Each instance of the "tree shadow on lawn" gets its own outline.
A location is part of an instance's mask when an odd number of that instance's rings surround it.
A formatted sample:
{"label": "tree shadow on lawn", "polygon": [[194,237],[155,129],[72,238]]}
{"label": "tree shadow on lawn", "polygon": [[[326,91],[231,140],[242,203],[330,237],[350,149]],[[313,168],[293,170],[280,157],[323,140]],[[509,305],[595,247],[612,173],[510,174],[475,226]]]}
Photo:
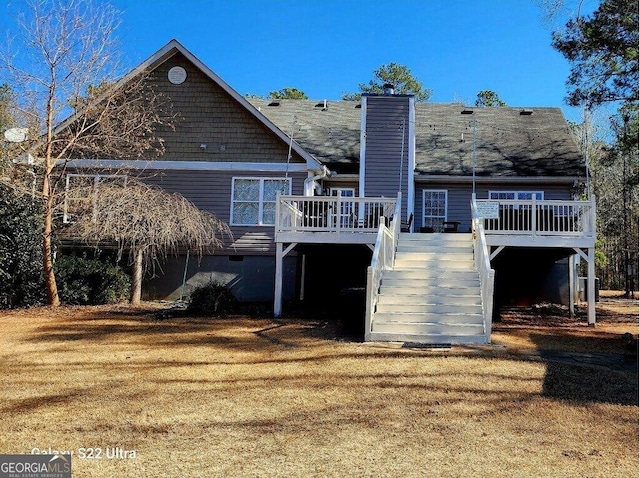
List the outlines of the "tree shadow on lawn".
{"label": "tree shadow on lawn", "polygon": [[[83,313],[40,325],[25,339],[30,342],[42,342],[59,343],[84,341],[101,346],[116,342],[130,346],[174,348],[188,346],[208,346],[231,351],[255,353],[257,355],[243,357],[241,361],[246,364],[258,364],[332,360],[350,357],[400,358],[416,355],[426,358],[442,356],[516,360],[530,360],[530,357],[499,353],[490,350],[455,348],[448,350],[401,350],[392,346],[360,346],[348,336],[342,335],[339,320],[325,317],[308,320],[291,318],[279,319],[240,317],[218,318],[174,318],[158,321],[156,309],[136,309],[129,307],[88,309]],[[582,402],[597,402],[638,406],[638,366],[620,370],[615,365],[616,360],[624,362],[623,354],[599,354],[603,362],[594,361],[580,353],[563,353],[564,343],[580,342],[581,350],[601,351],[612,349],[604,342],[613,340],[611,336],[573,336],[571,331],[555,331],[551,327],[536,333],[528,330],[529,339],[536,345],[537,360],[541,359],[546,362],[547,371],[544,379],[542,395],[559,399]],[[317,347],[326,347],[328,342],[354,343],[358,350],[312,351]],[[309,350],[305,356],[270,356],[264,352],[292,350],[291,349]],[[555,340],[558,345],[556,350],[547,346]],[[206,364],[222,363],[217,358]]]}
{"label": "tree shadow on lawn", "polygon": [[541,330],[537,333],[529,331],[528,337],[536,346],[538,356],[546,362],[546,371],[543,383],[542,395],[563,400],[582,402],[592,402],[639,406],[638,361],[637,351],[629,353],[629,349],[622,336],[617,334],[590,332],[591,328],[585,326],[585,331],[578,329],[568,330]]}
{"label": "tree shadow on lawn", "polygon": [[638,374],[631,372],[619,372],[586,366],[580,366],[548,360],[544,379],[542,395],[562,400],[580,402],[591,402],[638,406],[639,402]]}
{"label": "tree shadow on lawn", "polygon": [[529,307],[515,307],[506,310],[502,321],[494,325],[494,332],[500,335],[500,342],[505,342],[508,348],[517,348],[519,343],[524,347],[517,352],[524,357],[531,355],[546,362],[546,372],[543,383],[542,395],[563,400],[583,402],[595,402],[638,406],[638,359],[637,344],[628,343],[621,331],[638,331],[638,315],[597,307],[598,327],[589,327],[586,318],[586,308],[577,308],[576,317],[569,317],[568,308],[551,304],[541,304]]}
{"label": "tree shadow on lawn", "polygon": [[166,309],[120,306],[105,307],[63,307],[54,311],[42,310],[36,312],[46,316],[46,320],[34,327],[23,340],[32,343],[64,343],[81,341],[97,345],[113,343],[170,347],[193,346],[223,346],[232,349],[258,352],[267,348],[278,349],[290,349],[308,345],[309,341],[321,339],[334,340],[345,340],[338,322],[317,316],[307,319],[291,318],[275,319],[262,314],[256,316],[235,314],[217,317],[193,317],[184,313],[166,314]]}

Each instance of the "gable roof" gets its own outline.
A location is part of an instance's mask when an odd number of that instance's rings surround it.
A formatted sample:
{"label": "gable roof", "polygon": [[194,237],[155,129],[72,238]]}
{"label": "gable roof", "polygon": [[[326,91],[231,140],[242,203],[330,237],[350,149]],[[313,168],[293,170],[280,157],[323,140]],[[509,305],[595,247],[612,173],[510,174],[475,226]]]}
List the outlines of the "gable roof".
{"label": "gable roof", "polygon": [[[461,104],[416,103],[415,125],[416,143],[416,173],[425,175],[468,176],[473,175],[474,145],[474,124],[475,128],[475,159],[477,176],[507,177],[585,177],[585,168],[580,151],[559,108],[466,108]],[[293,137],[298,144],[331,169],[343,173],[357,173],[359,167],[361,110],[358,102],[346,101],[271,100],[249,99],[250,103],[277,125],[290,132],[294,119]],[[473,114],[462,114],[464,110]]]}
{"label": "gable roof", "polygon": [[[259,121],[263,124],[288,146],[291,144],[292,150],[305,160],[309,169],[320,170],[323,166],[320,162],[294,141],[291,142],[289,136],[283,132],[280,128],[257,110],[240,94],[189,51],[179,42],[173,39],[123,77],[115,84],[114,88],[119,88],[140,74],[153,70],[177,54],[180,53],[207,77],[214,82]],[[65,128],[76,118],[72,115],[56,127],[56,132]]]}

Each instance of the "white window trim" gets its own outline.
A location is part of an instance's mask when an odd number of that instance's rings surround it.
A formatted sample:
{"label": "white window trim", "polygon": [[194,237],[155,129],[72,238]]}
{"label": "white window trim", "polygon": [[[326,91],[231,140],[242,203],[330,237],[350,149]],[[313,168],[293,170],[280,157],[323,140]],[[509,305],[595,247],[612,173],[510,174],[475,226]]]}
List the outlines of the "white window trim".
{"label": "white window trim", "polygon": [[124,187],[126,185],[128,176],[121,174],[92,174],[72,173],[68,173],[65,180],[65,197],[63,211],[63,223],[70,223],[71,221],[68,212],[68,197],[70,182],[70,178],[75,177],[93,178],[93,210],[94,220],[97,213],[97,188],[100,181],[105,178],[123,178]]}
{"label": "white window trim", "polygon": [[[355,188],[347,187],[331,187],[330,186],[329,191],[330,196],[336,196],[340,195],[342,197],[356,197],[355,194]],[[341,193],[344,191],[348,191],[352,193],[352,195],[350,196],[345,196]],[[339,191],[339,194],[334,194],[334,192],[338,193]]]}
{"label": "white window trim", "polygon": [[[233,226],[259,227],[264,226],[273,228],[274,224],[266,224],[262,222],[264,210],[263,212],[264,201],[263,197],[264,193],[264,181],[275,180],[286,181],[288,185],[288,195],[291,195],[292,185],[291,178],[281,177],[267,177],[245,176],[239,176],[237,177],[232,177],[230,213],[230,225]],[[235,190],[236,180],[260,180],[258,204],[258,224],[235,223],[234,220]]]}
{"label": "white window trim", "polygon": [[[426,200],[426,194],[429,193],[435,192],[439,193],[443,192],[445,195],[445,207],[444,205],[445,212],[443,221],[447,221],[448,217],[448,189],[422,189],[422,227],[426,227],[426,217],[427,219],[425,202]],[[427,216],[430,217],[442,217],[440,216]]]}

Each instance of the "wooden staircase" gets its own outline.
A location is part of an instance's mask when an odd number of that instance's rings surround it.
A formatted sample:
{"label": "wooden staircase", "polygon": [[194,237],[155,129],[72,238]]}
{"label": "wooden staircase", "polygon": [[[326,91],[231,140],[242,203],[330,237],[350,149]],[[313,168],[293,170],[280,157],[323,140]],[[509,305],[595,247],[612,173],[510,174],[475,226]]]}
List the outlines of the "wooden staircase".
{"label": "wooden staircase", "polygon": [[372,316],[369,341],[396,341],[431,344],[457,344],[486,343],[479,275],[474,264],[471,234],[415,234],[401,233],[399,237],[394,269],[383,271],[377,306]]}

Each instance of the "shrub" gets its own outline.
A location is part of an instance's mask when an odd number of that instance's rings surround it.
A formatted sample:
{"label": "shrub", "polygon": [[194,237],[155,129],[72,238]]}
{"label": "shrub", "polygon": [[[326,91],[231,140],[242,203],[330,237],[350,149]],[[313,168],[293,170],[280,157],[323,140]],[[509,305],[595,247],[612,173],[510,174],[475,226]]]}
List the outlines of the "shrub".
{"label": "shrub", "polygon": [[95,259],[71,255],[67,256],[62,255],[58,257],[55,263],[56,276],[60,298],[63,303],[79,305],[92,305],[116,303],[126,300],[130,292],[130,280],[127,274],[119,267],[112,264],[105,260]]}
{"label": "shrub", "polygon": [[193,290],[190,297],[190,301],[188,307],[188,312],[195,315],[210,316],[217,316],[225,314],[231,311],[236,302],[235,298],[227,286],[216,281],[212,281]]}
{"label": "shrub", "polygon": [[43,303],[46,299],[42,269],[42,236],[41,213],[37,202],[33,202],[30,196],[19,196],[9,188],[0,184],[0,308],[8,308],[25,307]]}

